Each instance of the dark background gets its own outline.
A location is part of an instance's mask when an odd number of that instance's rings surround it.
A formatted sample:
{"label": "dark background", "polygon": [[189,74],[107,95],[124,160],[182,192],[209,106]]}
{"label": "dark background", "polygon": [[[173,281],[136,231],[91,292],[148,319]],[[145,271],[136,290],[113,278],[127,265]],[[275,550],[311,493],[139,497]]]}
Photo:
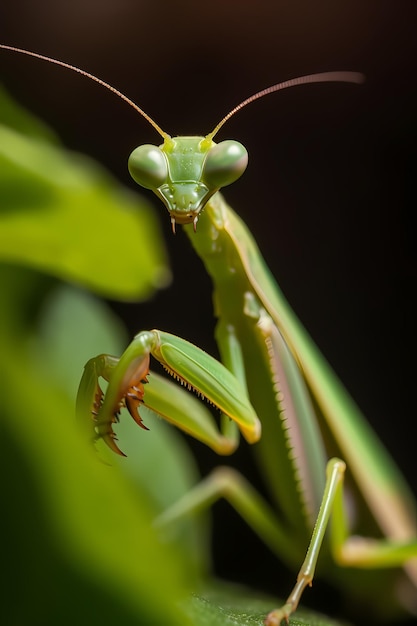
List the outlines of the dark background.
{"label": "dark background", "polygon": [[[246,175],[226,191],[226,197],[251,227],[265,257],[293,307],[395,457],[416,491],[415,449],[416,327],[415,184],[417,49],[415,1],[343,1],[294,2],[237,0],[205,3],[119,0],[72,0],[71,4],[48,0],[19,0],[0,4],[0,41],[42,53],[77,65],[106,80],[137,102],[170,134],[206,134],[237,103],[258,90],[285,79],[319,71],[352,69],[365,73],[368,81],[362,86],[333,84],[305,86],[270,96],[244,109],[226,125],[216,139],[236,138],[246,145],[251,157]],[[19,100],[50,123],[68,146],[96,157],[133,189],[125,164],[130,151],[141,143],[161,143],[154,130],[124,103],[91,82],[61,68],[0,51],[0,79]],[[159,211],[174,270],[174,284],[150,303],[119,306],[132,331],[155,327],[178,333],[215,353],[210,284],[182,232],[173,238],[166,213],[155,198],[155,211]],[[232,565],[245,580],[241,543],[236,554],[222,546],[221,574],[236,576]],[[227,543],[250,541],[234,516],[229,512],[222,531]],[[259,582],[268,559],[256,542],[248,556],[249,568]],[[197,446],[203,469],[217,460]],[[113,255],[124,242],[115,240]],[[247,456],[244,448],[240,453],[242,463]]]}

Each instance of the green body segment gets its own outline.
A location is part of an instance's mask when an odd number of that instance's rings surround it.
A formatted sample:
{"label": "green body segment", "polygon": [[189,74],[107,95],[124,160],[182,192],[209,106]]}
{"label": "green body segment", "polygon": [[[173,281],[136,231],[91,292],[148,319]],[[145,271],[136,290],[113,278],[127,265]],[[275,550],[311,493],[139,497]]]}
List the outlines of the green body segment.
{"label": "green body segment", "polygon": [[[266,265],[251,234],[243,222],[217,193],[206,206],[200,218],[197,234],[186,228],[191,242],[203,260],[214,284],[215,314],[222,320],[237,326],[243,324],[242,337],[247,341],[247,316],[243,315],[242,295],[248,290],[268,314],[284,339],[299,369],[306,380],[311,394],[339,447],[342,457],[346,462],[379,526],[387,537],[396,540],[409,541],[416,536],[417,518],[415,504],[409,489],[391,458],[385,450],[359,410],[289,306]],[[275,439],[274,450],[264,450],[258,459],[270,477],[270,484],[280,492],[277,469],[276,457],[281,456]],[[264,425],[269,413],[262,405],[263,399],[257,399],[256,383],[251,385],[251,373],[257,379],[256,372],[247,372],[251,399],[262,420],[264,435],[258,447],[268,438],[268,426]],[[255,361],[250,353],[244,362],[249,366],[253,362],[260,363],[259,354]],[[279,493],[280,506],[289,498]],[[286,503],[285,511],[292,509],[290,503]],[[315,471],[312,465],[310,471]]]}
{"label": "green body segment", "polygon": [[[190,227],[184,227],[213,281],[215,315],[219,318],[216,335],[223,362],[228,362],[228,355],[224,353],[231,332],[240,345],[249,395],[258,415],[262,417],[262,437],[253,449],[274,500],[293,535],[291,542],[297,545],[297,534],[301,546],[305,545],[319,508],[324,488],[326,457],[320,433],[308,391],[300,371],[279,330],[260,299],[242,262],[241,249],[231,237],[226,226],[226,205],[218,193],[201,214],[196,234]],[[299,559],[299,552],[294,549],[294,560]]]}

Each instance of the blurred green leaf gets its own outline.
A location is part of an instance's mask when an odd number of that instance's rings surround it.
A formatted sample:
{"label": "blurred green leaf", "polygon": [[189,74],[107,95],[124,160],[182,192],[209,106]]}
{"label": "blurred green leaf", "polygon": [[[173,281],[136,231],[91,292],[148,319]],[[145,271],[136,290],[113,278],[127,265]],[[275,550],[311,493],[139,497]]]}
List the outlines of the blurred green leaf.
{"label": "blurred green leaf", "polygon": [[117,185],[105,171],[86,157],[65,151],[44,138],[39,124],[35,121],[31,132],[31,117],[18,109],[13,118],[11,101],[0,93],[0,260],[33,267],[68,281],[80,284],[106,296],[121,299],[142,299],[150,296],[153,291],[168,284],[170,276],[154,213],[137,195]]}
{"label": "blurred green leaf", "polygon": [[[36,324],[0,325],[1,356],[0,363],[1,424],[3,448],[1,470],[7,484],[3,494],[2,537],[8,537],[3,552],[2,564],[7,575],[2,588],[2,611],[7,624],[70,624],[84,614],[89,616],[91,623],[110,624],[165,624],[167,612],[171,624],[183,624],[185,618],[178,602],[185,599],[190,583],[190,571],[176,546],[160,539],[151,526],[157,511],[144,489],[126,478],[116,465],[111,466],[101,461],[90,442],[84,441],[76,427],[73,399],[57,385],[54,379],[40,363],[43,355],[41,338],[33,338]],[[6,309],[17,310],[15,304],[33,306],[33,297],[26,299],[25,281],[22,277],[23,270],[3,269],[1,276],[2,292],[6,297],[1,319],[6,320]],[[73,323],[65,328],[72,340],[72,351],[78,351],[77,333],[84,320],[74,317]],[[31,273],[25,278],[33,284],[39,279]]]}
{"label": "blurred green leaf", "polygon": [[[260,593],[256,593],[243,586],[225,583],[217,584],[205,588],[202,593],[195,594],[190,602],[186,604],[187,611],[195,625],[202,626],[264,626],[264,621],[267,613],[280,604],[278,600]],[[348,626],[346,622],[342,623],[320,614],[300,608],[289,620],[289,626]]]}
{"label": "blurred green leaf", "polygon": [[44,122],[30,113],[22,106],[10,96],[6,90],[0,84],[0,98],[1,106],[0,117],[1,123],[29,137],[46,140],[54,144],[59,144],[59,138],[52,129]]}
{"label": "blurred green leaf", "polygon": [[3,496],[2,535],[5,540],[3,554],[2,617],[10,626],[86,623],[110,625],[167,624],[188,624],[181,603],[186,599],[191,580],[191,568],[176,545],[157,534],[151,525],[158,509],[148,492],[116,466],[102,462],[91,444],[80,435],[74,419],[75,384],[95,341],[103,349],[120,352],[124,341],[119,324],[87,295],[64,287],[57,290],[57,276],[118,298],[145,297],[168,279],[164,256],[152,214],[131,194],[116,187],[113,181],[88,159],[69,154],[49,142],[53,134],[5,99],[0,100],[1,116],[6,117],[10,127],[0,126],[0,260],[0,281],[2,296],[0,311],[0,425],[2,436],[1,471],[6,480]]}

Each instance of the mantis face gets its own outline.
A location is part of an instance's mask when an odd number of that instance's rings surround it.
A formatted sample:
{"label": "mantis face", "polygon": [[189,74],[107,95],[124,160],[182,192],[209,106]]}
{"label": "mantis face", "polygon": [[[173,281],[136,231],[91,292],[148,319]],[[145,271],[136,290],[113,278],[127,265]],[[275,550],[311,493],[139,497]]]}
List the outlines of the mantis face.
{"label": "mantis face", "polygon": [[183,224],[193,223],[195,230],[200,212],[213,194],[221,188],[232,183],[242,175],[246,168],[248,160],[247,151],[241,143],[231,140],[222,141],[218,145],[208,137],[183,137],[167,138],[160,147],[146,144],[135,149],[130,156],[128,164],[130,175],[139,185],[152,190],[164,203],[170,213],[173,232],[176,223]]}

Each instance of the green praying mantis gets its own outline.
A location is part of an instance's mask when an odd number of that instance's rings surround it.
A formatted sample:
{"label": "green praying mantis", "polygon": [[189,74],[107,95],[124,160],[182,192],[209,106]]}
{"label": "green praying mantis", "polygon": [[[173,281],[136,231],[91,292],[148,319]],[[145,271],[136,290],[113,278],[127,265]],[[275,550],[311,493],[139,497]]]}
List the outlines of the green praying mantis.
{"label": "green praying mantis", "polygon": [[[0,44],[1,48],[51,62],[77,72],[101,84],[135,108],[163,138],[162,146],[141,145],[129,157],[129,170],[136,183],[155,192],[169,211],[173,231],[181,223],[213,281],[215,313],[218,319],[216,337],[222,363],[185,340],[160,330],[139,332],[120,358],[102,354],[86,364],[77,399],[77,414],[88,426],[92,439],[102,438],[115,453],[122,454],[113,429],[123,406],[144,430],[139,408],[144,405],[220,454],[232,454],[239,442],[239,432],[251,444],[279,515],[236,470],[220,467],[156,520],[162,527],[224,496],[271,549],[295,571],[302,562],[295,585],[283,606],[270,612],[265,619],[265,626],[277,626],[295,611],[305,588],[311,585],[319,555],[323,566],[322,575],[380,605],[382,614],[393,603],[417,613],[417,508],[407,484],[356,406],[289,306],[266,265],[247,226],[227,204],[219,190],[237,180],[247,167],[247,150],[239,143],[228,139],[216,144],[212,139],[232,115],[256,99],[294,85],[329,81],[362,82],[362,76],[353,72],[329,72],[287,81],[258,92],[238,105],[206,136],[170,137],[144,111],[116,89],[91,74],[63,62],[28,51]],[[149,371],[151,354],[179,382],[208,400],[221,411],[220,428],[204,404],[165,378]],[[352,481],[350,499],[356,502],[357,519],[352,521],[343,491],[346,468]],[[328,458],[323,440],[323,430],[341,458]],[[362,570],[367,574],[385,569],[386,577],[379,576],[375,584],[368,575],[361,577]],[[98,382],[101,377],[109,383],[104,394]],[[329,525],[329,541],[322,543]]]}

